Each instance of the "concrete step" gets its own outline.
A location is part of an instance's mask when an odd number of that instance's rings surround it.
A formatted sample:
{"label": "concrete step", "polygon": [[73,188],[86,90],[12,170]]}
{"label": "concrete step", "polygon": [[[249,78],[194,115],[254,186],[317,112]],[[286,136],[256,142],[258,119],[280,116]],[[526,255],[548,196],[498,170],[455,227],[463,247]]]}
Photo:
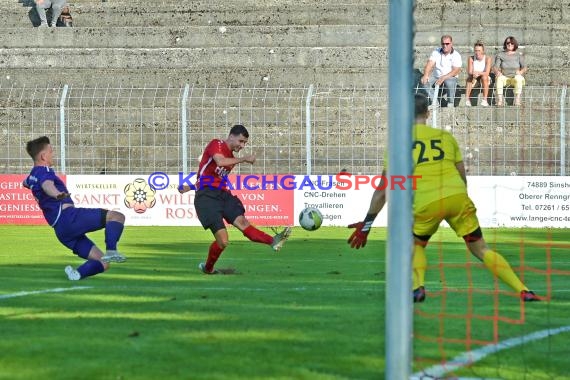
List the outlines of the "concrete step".
{"label": "concrete step", "polygon": [[[314,25],[304,26],[294,25],[284,26],[280,25],[268,26],[253,25],[249,26],[178,26],[156,27],[119,27],[51,28],[31,30],[27,27],[2,28],[4,37],[0,43],[0,47],[8,48],[75,47],[95,48],[100,47],[135,48],[178,47],[216,47],[249,46],[261,47],[292,46],[311,47],[324,46],[369,46],[386,47],[388,43],[388,25]],[[479,31],[475,30],[465,31],[462,26],[455,26],[451,24],[444,33],[438,26],[418,26],[414,38],[414,43],[417,50],[429,52],[438,45],[442,33],[452,34],[455,48],[466,55],[470,52],[475,41],[481,40],[485,43],[489,54],[502,49],[503,37],[497,35],[496,29],[500,29],[504,35],[522,36],[527,33],[519,48],[524,52],[527,47],[548,45],[552,49],[567,47],[565,40],[570,34],[570,25],[558,24],[533,28],[534,34],[518,25],[503,24],[495,26],[490,30]]]}
{"label": "concrete step", "polygon": [[561,24],[567,23],[568,17],[568,6],[567,2],[556,0],[524,1],[514,0],[503,0],[499,2],[479,1],[418,1],[415,10],[415,19],[420,24],[441,25],[442,29],[447,26],[447,22],[451,22],[457,25],[463,24],[466,29],[470,26],[484,28],[496,24],[504,22],[530,27],[538,25]]}
{"label": "concrete step", "polygon": [[7,28],[2,29],[3,37],[0,43],[0,47],[5,48],[149,48],[209,48],[242,46],[247,47],[328,47],[385,46],[387,42],[387,27],[378,25],[358,26],[354,25],[286,26],[278,25],[274,26],[230,26],[226,27],[212,26],[146,27],[100,27],[70,28],[36,28],[31,31],[29,27]]}
{"label": "concrete step", "polygon": [[229,47],[208,49],[198,48],[158,48],[154,49],[136,48],[44,48],[38,49],[16,48],[8,49],[0,48],[0,61],[5,68],[52,68],[103,69],[142,69],[157,68],[184,69],[192,67],[228,68],[226,67],[245,68],[273,67],[278,68],[305,67],[310,68],[371,68],[386,60],[387,49],[380,47],[355,47],[351,48],[331,47],[306,47],[292,48],[288,47],[271,49],[263,47]]}
{"label": "concrete step", "polygon": [[146,69],[142,68],[136,69],[123,68],[115,69],[37,68],[32,70],[28,68],[1,69],[0,85],[5,87],[18,86],[59,86],[65,84],[69,84],[77,86],[120,86],[124,88],[152,86],[179,86],[187,83],[196,85],[212,87],[218,86],[245,87],[257,86],[262,87],[268,85],[278,87],[303,87],[311,84],[327,86],[364,86],[379,87],[388,83],[378,68],[324,68],[320,69],[295,67],[287,68],[262,67],[252,68],[218,68],[199,67],[195,68],[178,69],[158,68]]}
{"label": "concrete step", "polygon": [[255,86],[269,82],[274,85],[303,86],[313,83],[331,85],[331,84],[356,86],[365,83],[375,84],[379,82],[382,64],[385,60],[386,49],[373,47],[333,48],[269,48],[159,49],[21,49],[0,49],[0,59],[3,79],[7,79],[13,83],[29,83],[32,77],[40,78],[43,83],[101,84],[114,82],[123,86],[139,86],[145,84],[159,85],[189,83],[214,85],[219,84],[236,86]]}
{"label": "concrete step", "polygon": [[543,49],[545,45],[552,49],[568,46],[565,39],[570,38],[570,25],[553,23],[535,25],[513,24],[508,19],[497,23],[490,24],[483,27],[467,28],[462,24],[452,22],[448,23],[443,27],[439,25],[417,25],[414,40],[416,48],[428,47],[435,48],[439,47],[441,35],[448,34],[452,36],[454,47],[462,53],[472,52],[474,43],[479,40],[483,41],[489,54],[503,50],[503,42],[507,36],[515,36],[519,43],[519,47],[523,52],[525,48],[535,46]]}

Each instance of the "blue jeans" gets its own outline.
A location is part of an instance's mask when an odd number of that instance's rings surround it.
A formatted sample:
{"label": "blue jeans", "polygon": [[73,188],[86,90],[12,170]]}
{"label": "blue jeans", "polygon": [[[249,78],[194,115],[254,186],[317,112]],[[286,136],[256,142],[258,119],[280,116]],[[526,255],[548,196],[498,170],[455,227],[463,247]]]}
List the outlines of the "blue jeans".
{"label": "blue jeans", "polygon": [[[446,79],[443,83],[440,88],[446,89],[447,97],[447,103],[455,105],[455,95],[457,87],[457,83],[458,81],[457,77],[451,77],[453,78]],[[423,89],[427,92],[431,103],[433,103],[435,95],[434,85],[437,80],[438,79],[432,76],[429,79],[427,83],[423,85]]]}

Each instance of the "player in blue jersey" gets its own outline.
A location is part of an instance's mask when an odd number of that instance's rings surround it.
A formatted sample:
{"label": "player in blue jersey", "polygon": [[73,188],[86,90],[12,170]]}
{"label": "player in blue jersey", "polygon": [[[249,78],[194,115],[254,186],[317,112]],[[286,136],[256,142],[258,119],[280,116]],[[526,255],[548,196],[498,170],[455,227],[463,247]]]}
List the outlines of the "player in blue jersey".
{"label": "player in blue jersey", "polygon": [[[23,185],[31,190],[48,224],[53,227],[58,240],[75,254],[87,261],[76,269],[71,266],[65,267],[65,272],[69,280],[76,281],[103,272],[109,268],[109,262],[123,262],[127,259],[117,251],[117,243],[123,231],[125,218],[122,213],[99,208],[76,208],[64,183],[55,173],[53,167],[53,150],[48,137],[44,136],[27,142],[26,150],[34,162],[34,166],[27,178],[23,181]],[[105,228],[106,253],[105,254],[84,234]]]}

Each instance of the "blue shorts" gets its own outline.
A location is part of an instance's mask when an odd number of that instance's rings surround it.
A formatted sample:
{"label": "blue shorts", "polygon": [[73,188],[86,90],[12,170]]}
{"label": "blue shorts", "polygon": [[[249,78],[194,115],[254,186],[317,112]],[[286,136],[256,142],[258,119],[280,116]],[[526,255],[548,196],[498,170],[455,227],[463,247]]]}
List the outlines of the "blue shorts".
{"label": "blue shorts", "polygon": [[99,230],[104,228],[106,224],[106,220],[107,210],[99,208],[89,209],[91,208],[84,208],[68,207],[62,211],[60,218],[54,228],[56,236],[61,243],[73,251],[73,253],[87,260],[90,251],[95,244],[91,240],[87,238],[86,233]]}

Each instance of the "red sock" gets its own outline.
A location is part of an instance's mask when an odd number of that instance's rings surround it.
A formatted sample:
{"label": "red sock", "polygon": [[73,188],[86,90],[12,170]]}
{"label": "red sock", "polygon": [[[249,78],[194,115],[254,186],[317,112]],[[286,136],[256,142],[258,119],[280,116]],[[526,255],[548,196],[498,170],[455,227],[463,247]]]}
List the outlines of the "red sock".
{"label": "red sock", "polygon": [[250,224],[243,232],[244,236],[245,236],[250,240],[256,242],[267,244],[269,245],[273,243],[273,237],[251,225]]}
{"label": "red sock", "polygon": [[206,263],[205,268],[208,272],[212,272],[214,270],[214,266],[221,254],[224,248],[220,248],[216,241],[213,241],[209,248],[208,257]]}

